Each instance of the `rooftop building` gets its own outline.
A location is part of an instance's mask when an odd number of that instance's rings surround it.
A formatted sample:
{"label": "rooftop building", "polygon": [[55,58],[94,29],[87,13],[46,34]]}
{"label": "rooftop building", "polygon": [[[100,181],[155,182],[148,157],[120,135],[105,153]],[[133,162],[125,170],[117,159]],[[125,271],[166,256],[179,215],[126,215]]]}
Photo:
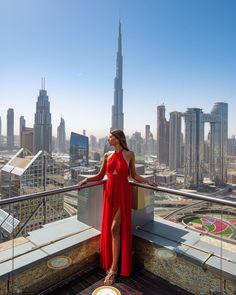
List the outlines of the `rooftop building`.
{"label": "rooftop building", "polygon": [[[40,151],[35,155],[26,149],[21,148],[2,168],[1,171],[1,191],[2,199],[13,198],[11,197],[53,189],[57,187],[62,187],[64,184],[64,171],[62,166],[55,162],[51,156],[46,152]],[[21,203],[17,203],[14,207],[13,214],[20,222],[20,226],[24,226],[23,230],[26,232],[39,228],[42,224],[63,218],[64,214],[63,200],[63,196],[59,195],[56,195],[45,205],[44,199],[31,201],[27,200]],[[10,214],[11,210],[5,206],[3,209]],[[31,221],[27,222],[29,217]]]}

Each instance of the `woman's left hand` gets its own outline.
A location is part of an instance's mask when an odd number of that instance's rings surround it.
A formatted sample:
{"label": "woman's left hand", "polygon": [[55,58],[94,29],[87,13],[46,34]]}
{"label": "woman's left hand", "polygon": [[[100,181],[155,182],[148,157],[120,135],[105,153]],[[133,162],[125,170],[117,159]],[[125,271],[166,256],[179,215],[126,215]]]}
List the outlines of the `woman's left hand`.
{"label": "woman's left hand", "polygon": [[154,186],[159,186],[159,183],[153,182],[152,180],[148,179],[146,180],[148,181],[147,184]]}

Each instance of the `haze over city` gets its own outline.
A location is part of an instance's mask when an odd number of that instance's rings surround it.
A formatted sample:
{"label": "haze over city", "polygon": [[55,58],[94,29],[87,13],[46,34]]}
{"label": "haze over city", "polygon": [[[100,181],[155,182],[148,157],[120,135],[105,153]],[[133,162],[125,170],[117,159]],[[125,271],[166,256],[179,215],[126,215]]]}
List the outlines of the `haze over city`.
{"label": "haze over city", "polygon": [[0,6],[1,15],[0,22],[1,46],[0,50],[1,60],[0,76],[2,133],[6,134],[6,114],[8,108],[14,108],[15,116],[15,133],[18,133],[18,119],[22,114],[25,118],[28,126],[33,126],[35,106],[41,85],[41,77],[46,77],[46,87],[49,97],[52,115],[53,135],[56,135],[56,130],[62,115],[66,123],[66,133],[68,139],[71,131],[80,132],[85,129],[88,135],[103,136],[108,134],[111,122],[111,107],[113,100],[118,23],[120,17],[122,24],[123,57],[124,121],[124,131],[129,135],[136,131],[140,131],[144,134],[145,124],[150,124],[155,138],[156,136],[156,108],[158,104],[165,103],[167,114],[174,110],[184,112],[189,107],[199,107],[208,113],[215,102],[220,101],[229,103],[229,136],[236,133],[235,127],[236,121],[234,114],[235,106],[236,80],[236,5],[235,1],[144,1],[106,1],[1,1]]}

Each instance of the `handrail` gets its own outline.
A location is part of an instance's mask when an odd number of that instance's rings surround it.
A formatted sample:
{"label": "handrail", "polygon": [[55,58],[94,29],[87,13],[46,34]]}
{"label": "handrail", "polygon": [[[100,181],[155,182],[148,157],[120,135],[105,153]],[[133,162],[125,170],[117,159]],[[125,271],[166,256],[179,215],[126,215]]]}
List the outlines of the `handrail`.
{"label": "handrail", "polygon": [[[45,191],[29,194],[0,200],[0,206],[10,204],[27,200],[36,199],[42,197],[44,197],[54,195],[59,193],[63,193],[75,190],[79,190],[91,187],[97,186],[106,182],[106,179],[101,179],[103,180],[96,181],[81,185],[74,185],[66,187]],[[159,192],[163,192],[172,194],[177,195],[188,198],[201,200],[204,201],[216,203],[223,205],[228,205],[234,207],[236,207],[236,202],[219,198],[208,196],[203,195],[195,193],[185,192],[178,190],[168,188],[164,187],[148,185],[148,184],[141,183],[131,180],[129,180],[129,184],[148,189]]]}
{"label": "handrail", "polygon": [[58,188],[50,190],[24,195],[8,198],[0,200],[0,206],[20,202],[22,201],[36,199],[41,197],[45,197],[61,193],[63,193],[75,190],[79,190],[91,187],[97,186],[104,183],[107,180],[100,180],[98,181],[91,182],[88,184],[78,185],[74,185],[66,187]]}
{"label": "handrail", "polygon": [[225,200],[220,198],[213,197],[195,193],[185,192],[178,190],[157,186],[159,187],[154,187],[152,186],[134,182],[136,186],[154,190],[159,192],[163,192],[181,196],[183,197],[205,201],[216,203],[224,205],[228,205],[231,206],[236,207],[236,201]]}

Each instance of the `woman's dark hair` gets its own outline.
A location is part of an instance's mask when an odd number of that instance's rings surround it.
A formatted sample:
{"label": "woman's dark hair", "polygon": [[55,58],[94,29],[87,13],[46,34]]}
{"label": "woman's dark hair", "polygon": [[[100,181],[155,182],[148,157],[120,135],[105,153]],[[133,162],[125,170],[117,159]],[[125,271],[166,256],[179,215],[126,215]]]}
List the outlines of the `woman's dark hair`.
{"label": "woman's dark hair", "polygon": [[124,134],[123,130],[119,129],[113,129],[110,133],[118,139],[120,144],[122,147],[124,149],[128,151],[131,150],[128,147],[126,140],[125,134]]}

